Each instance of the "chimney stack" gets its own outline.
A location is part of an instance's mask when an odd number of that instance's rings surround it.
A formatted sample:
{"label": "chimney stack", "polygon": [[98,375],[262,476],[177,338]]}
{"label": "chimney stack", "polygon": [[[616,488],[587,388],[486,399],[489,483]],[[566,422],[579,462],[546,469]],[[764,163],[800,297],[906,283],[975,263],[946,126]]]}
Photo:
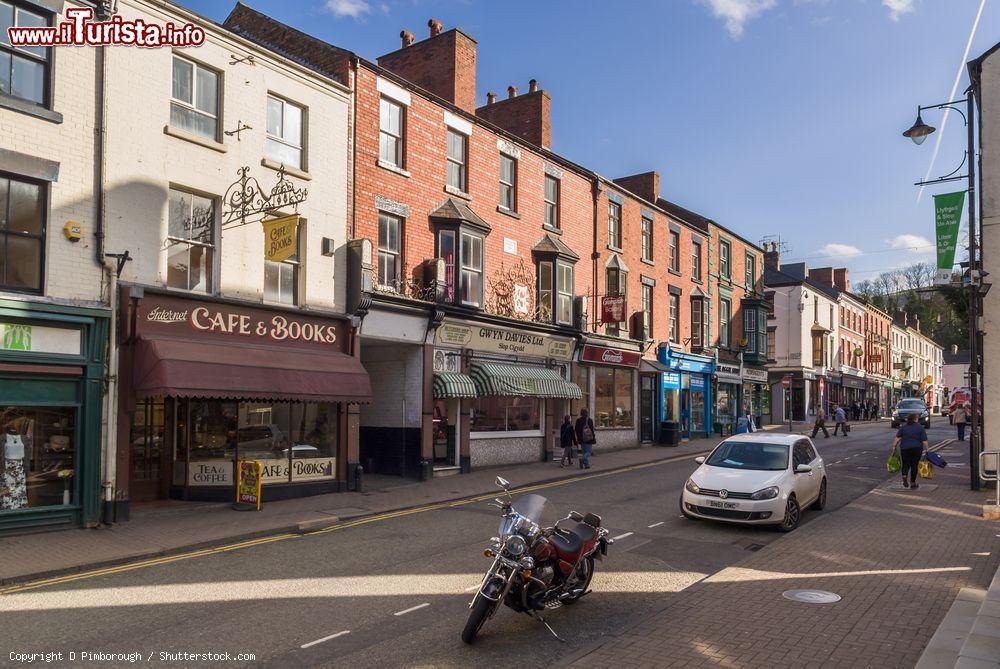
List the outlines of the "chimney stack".
{"label": "chimney stack", "polygon": [[848,268],[839,268],[834,270],[834,283],[836,288],[844,292],[849,292],[850,290],[849,272]]}
{"label": "chimney stack", "polygon": [[508,87],[508,97],[504,100],[498,101],[494,98],[487,97],[487,105],[476,109],[477,116],[500,127],[534,145],[547,149],[551,148],[550,98],[547,92],[539,88],[537,80],[533,79],[529,82],[528,92],[518,96],[518,87],[512,85]]}
{"label": "chimney stack", "polygon": [[536,79],[531,79],[529,82],[529,93],[534,93],[538,91],[539,90],[538,85],[538,83]]}
{"label": "chimney stack", "polygon": [[487,105],[491,105],[495,103],[497,94],[496,93],[491,91],[487,93]]}
{"label": "chimney stack", "polygon": [[518,88],[512,85],[508,87],[508,99],[512,99],[517,97],[518,92]]}
{"label": "chimney stack", "polygon": [[402,48],[408,47],[412,45],[414,41],[414,37],[413,33],[407,30],[400,31],[400,36],[402,44]]}
{"label": "chimney stack", "polygon": [[765,268],[774,271],[780,271],[780,253],[777,242],[764,242],[764,262]]}
{"label": "chimney stack", "polygon": [[429,37],[431,38],[439,36],[442,33],[443,25],[441,21],[432,18],[428,21],[429,33]]}
{"label": "chimney stack", "polygon": [[614,182],[650,203],[656,203],[660,195],[660,175],[655,171],[648,172],[614,179]]}

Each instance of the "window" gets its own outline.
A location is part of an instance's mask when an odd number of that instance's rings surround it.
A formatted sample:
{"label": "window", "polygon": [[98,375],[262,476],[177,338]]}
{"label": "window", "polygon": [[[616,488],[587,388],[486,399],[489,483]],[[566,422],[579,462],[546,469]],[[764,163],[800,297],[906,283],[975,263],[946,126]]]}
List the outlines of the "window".
{"label": "window", "polygon": [[743,306],[743,321],[744,337],[747,341],[746,350],[751,353],[756,352],[758,344],[757,321],[757,314],[756,310]]}
{"label": "window", "polygon": [[826,366],[826,362],[825,337],[820,334],[813,334],[812,348],[813,356],[812,365],[815,367],[822,367]]}
{"label": "window", "polygon": [[557,302],[556,319],[559,324],[572,324],[573,299],[574,284],[573,275],[573,266],[563,263],[557,263]]}
{"label": "window", "polygon": [[552,269],[553,263],[549,261],[539,262],[538,271],[538,291],[539,313],[540,319],[544,321],[550,320],[552,315],[553,282]]}
{"label": "window", "polygon": [[691,298],[691,346],[693,350],[701,350],[704,346],[704,300],[701,298]]}
{"label": "window", "polygon": [[545,192],[544,196],[545,210],[545,224],[557,230],[560,226],[560,181],[554,177],[547,175],[545,177]]}
{"label": "window", "polygon": [[653,319],[653,287],[648,285],[643,284],[641,287],[641,304],[643,323],[644,335],[647,339],[652,337]]}
{"label": "window", "polygon": [[46,228],[46,191],[43,185],[0,175],[0,288],[16,291],[42,292],[44,255]]}
{"label": "window", "polygon": [[679,233],[675,231],[670,231],[669,236],[669,269],[679,273],[680,270],[679,245]]}
{"label": "window", "polygon": [[621,248],[622,239],[621,216],[622,212],[621,205],[616,202],[609,201],[609,245],[616,248]]}
{"label": "window", "polygon": [[171,126],[211,140],[218,140],[219,74],[214,71],[178,56],[173,57],[172,95],[170,121]]}
{"label": "window", "polygon": [[[288,258],[280,262],[272,262],[265,259],[264,299],[268,302],[287,304],[292,305],[297,304],[298,296],[299,274],[300,263],[298,248],[295,253]],[[302,224],[300,223],[297,240],[302,240]]]}
{"label": "window", "polygon": [[680,296],[672,293],[669,296],[669,340],[674,343],[680,342],[679,333],[679,304]]}
{"label": "window", "polygon": [[610,367],[597,366],[593,368],[595,372],[595,412],[593,417],[596,426],[601,428],[634,427],[633,410],[633,387],[632,370]]}
{"label": "window", "polygon": [[378,250],[378,287],[398,292],[401,270],[401,243],[402,219],[380,211],[378,217],[379,227]]}
{"label": "window", "polygon": [[467,192],[467,145],[468,137],[450,128],[447,131],[447,185],[462,192]]}
{"label": "window", "polygon": [[380,114],[379,159],[391,165],[402,169],[404,165],[404,110],[403,106],[382,96],[380,100]]}
{"label": "window", "polygon": [[765,311],[758,309],[756,311],[758,323],[758,332],[759,336],[757,349],[758,354],[764,354],[768,347],[767,315]]}
{"label": "window", "polygon": [[748,253],[745,257],[745,276],[746,288],[749,290],[754,290],[756,283],[756,257]]}
{"label": "window", "polygon": [[766,316],[769,318],[775,317],[775,291],[767,291],[764,295],[767,306]]}
{"label": "window", "polygon": [[208,293],[212,291],[215,221],[214,203],[212,199],[171,188],[168,195],[167,282],[168,287]]}
{"label": "window", "polygon": [[12,27],[41,27],[50,25],[49,17],[15,6],[8,2],[0,2],[0,93],[22,99],[43,107],[49,107],[49,80],[51,69],[51,50],[47,47],[14,47],[10,45],[7,28]]}
{"label": "window", "polygon": [[454,302],[456,289],[455,281],[456,259],[456,251],[455,232],[451,230],[444,230],[439,233],[438,250],[438,257],[444,261],[445,274],[444,279],[444,297],[446,302]]}
{"label": "window", "polygon": [[692,246],[692,277],[700,282],[702,278],[702,245],[700,241],[693,241]]}
{"label": "window", "polygon": [[303,169],[302,151],[304,142],[303,125],[303,108],[279,98],[269,95],[267,99],[267,135],[265,151],[266,156],[272,160],[299,169]]}
{"label": "window", "polygon": [[0,430],[5,436],[5,464],[3,510],[12,510],[64,505],[64,490],[69,490],[71,495],[68,503],[73,503],[73,485],[65,485],[58,472],[65,470],[76,470],[80,462],[75,458],[77,445],[75,426],[77,409],[71,406],[32,406],[0,405]]}
{"label": "window", "polygon": [[643,217],[641,221],[641,241],[642,259],[648,261],[653,261],[653,220]]}
{"label": "window", "polygon": [[[617,268],[607,267],[606,282],[607,286],[606,293],[609,296],[626,296],[627,278],[627,273]],[[620,323],[605,323],[608,334],[618,335],[620,329]]]}
{"label": "window", "polygon": [[590,411],[590,402],[589,365],[575,365],[572,376],[572,380],[581,390],[582,396],[580,400],[570,400],[570,412],[572,416],[578,416],[581,408],[586,408]]}
{"label": "window", "polygon": [[724,240],[720,240],[719,245],[719,272],[721,277],[728,279],[731,277],[731,264],[730,243]]}
{"label": "window", "polygon": [[500,432],[537,431],[541,429],[541,422],[540,401],[534,398],[524,397],[487,396],[489,397],[478,397],[472,400],[472,411],[471,432]]}
{"label": "window", "polygon": [[728,348],[731,346],[731,319],[732,311],[731,300],[724,298],[720,298],[719,307],[719,347]]}
{"label": "window", "polygon": [[499,203],[501,207],[509,211],[516,211],[517,207],[517,161],[513,158],[505,154],[500,154],[500,196]]}
{"label": "window", "polygon": [[775,329],[768,329],[767,333],[766,348],[767,353],[766,353],[768,362],[776,362]]}
{"label": "window", "polygon": [[461,275],[460,294],[462,303],[478,307],[482,305],[483,282],[483,238],[463,232],[461,236],[461,264],[462,270]]}

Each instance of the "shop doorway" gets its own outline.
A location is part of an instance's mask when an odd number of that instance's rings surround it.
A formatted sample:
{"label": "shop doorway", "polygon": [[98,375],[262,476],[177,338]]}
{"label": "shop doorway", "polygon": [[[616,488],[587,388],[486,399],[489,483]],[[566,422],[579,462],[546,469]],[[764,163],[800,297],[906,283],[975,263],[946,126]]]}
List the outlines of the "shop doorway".
{"label": "shop doorway", "polygon": [[458,446],[460,413],[460,400],[453,398],[440,398],[434,400],[433,419],[433,469],[447,469],[459,466],[458,454],[459,450]]}
{"label": "shop doorway", "polygon": [[130,447],[130,480],[129,493],[131,501],[138,502],[158,500],[167,498],[169,490],[169,447],[166,428],[167,423],[166,404],[163,398],[152,398],[137,402],[131,426]]}
{"label": "shop doorway", "polygon": [[654,436],[655,377],[646,375],[640,375],[640,437],[642,442],[653,442]]}

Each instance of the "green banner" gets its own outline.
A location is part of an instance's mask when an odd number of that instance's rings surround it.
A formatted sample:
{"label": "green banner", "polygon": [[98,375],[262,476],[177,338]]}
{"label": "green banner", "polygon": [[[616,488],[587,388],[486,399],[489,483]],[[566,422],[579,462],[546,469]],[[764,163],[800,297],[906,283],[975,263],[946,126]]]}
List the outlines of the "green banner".
{"label": "green banner", "polygon": [[966,192],[962,191],[951,193],[934,195],[935,213],[937,256],[938,280],[947,282],[950,278],[953,266],[960,223]]}

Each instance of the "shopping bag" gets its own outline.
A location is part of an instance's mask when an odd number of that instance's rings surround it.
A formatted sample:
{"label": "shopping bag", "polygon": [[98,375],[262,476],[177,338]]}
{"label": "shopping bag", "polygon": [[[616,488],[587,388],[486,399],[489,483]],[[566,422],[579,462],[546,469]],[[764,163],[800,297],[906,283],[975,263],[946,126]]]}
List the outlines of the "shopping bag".
{"label": "shopping bag", "polygon": [[921,459],[918,466],[918,472],[921,478],[929,479],[933,479],[933,469],[930,462],[926,459]]}
{"label": "shopping bag", "polygon": [[941,455],[936,452],[927,452],[927,460],[933,465],[943,468],[947,466],[947,462]]}
{"label": "shopping bag", "polygon": [[895,446],[886,464],[889,473],[898,473],[901,468],[901,459]]}

